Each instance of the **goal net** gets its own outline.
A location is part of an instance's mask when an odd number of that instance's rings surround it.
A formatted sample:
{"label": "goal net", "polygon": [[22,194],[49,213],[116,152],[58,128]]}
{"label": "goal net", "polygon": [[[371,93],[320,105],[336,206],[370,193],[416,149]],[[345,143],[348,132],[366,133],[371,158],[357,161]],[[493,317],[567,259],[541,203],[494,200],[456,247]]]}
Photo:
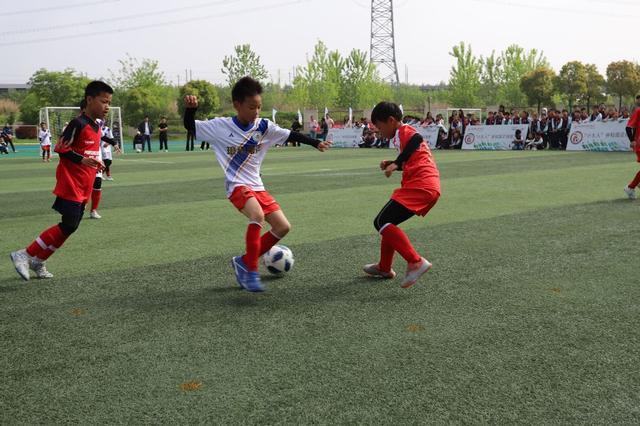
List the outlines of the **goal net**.
{"label": "goal net", "polygon": [[[62,133],[64,128],[73,118],[77,117],[80,112],[80,107],[46,107],[40,109],[40,123],[45,122],[52,136],[52,142],[55,143]],[[106,118],[106,123],[113,133],[113,137],[118,143],[123,153],[126,150],[123,142],[122,121],[121,111],[120,107],[111,107],[108,115]]]}

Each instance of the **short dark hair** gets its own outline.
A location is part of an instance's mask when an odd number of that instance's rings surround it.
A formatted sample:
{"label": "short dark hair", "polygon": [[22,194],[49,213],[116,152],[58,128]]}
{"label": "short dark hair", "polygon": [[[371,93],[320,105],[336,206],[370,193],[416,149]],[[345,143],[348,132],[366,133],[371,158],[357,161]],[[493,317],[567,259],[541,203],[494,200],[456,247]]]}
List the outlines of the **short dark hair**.
{"label": "short dark hair", "polygon": [[389,102],[381,102],[376,105],[372,111],[371,116],[371,120],[374,124],[377,122],[385,122],[392,117],[401,122],[403,116],[402,112],[397,104]]}
{"label": "short dark hair", "polygon": [[640,95],[637,95],[636,98],[636,100],[640,100]]}
{"label": "short dark hair", "polygon": [[260,82],[246,75],[235,83],[232,89],[232,101],[243,102],[247,97],[251,97],[262,94],[263,88]]}
{"label": "short dark hair", "polygon": [[85,91],[85,99],[90,96],[91,97],[95,97],[103,93],[113,94],[113,89],[107,84],[101,81],[96,80],[91,82],[86,86]]}

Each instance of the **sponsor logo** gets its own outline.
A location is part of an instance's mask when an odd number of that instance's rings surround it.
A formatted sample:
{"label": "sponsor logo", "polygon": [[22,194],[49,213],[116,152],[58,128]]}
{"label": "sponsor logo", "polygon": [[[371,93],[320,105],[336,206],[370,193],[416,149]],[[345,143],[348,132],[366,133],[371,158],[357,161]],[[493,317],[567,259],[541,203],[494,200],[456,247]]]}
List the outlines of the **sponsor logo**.
{"label": "sponsor logo", "polygon": [[465,144],[469,144],[470,145],[475,143],[475,135],[472,133],[468,133],[470,134],[465,135],[464,140]]}
{"label": "sponsor logo", "polygon": [[575,131],[577,132],[572,133],[570,139],[571,143],[575,145],[580,144],[583,140],[583,133],[579,131]]}

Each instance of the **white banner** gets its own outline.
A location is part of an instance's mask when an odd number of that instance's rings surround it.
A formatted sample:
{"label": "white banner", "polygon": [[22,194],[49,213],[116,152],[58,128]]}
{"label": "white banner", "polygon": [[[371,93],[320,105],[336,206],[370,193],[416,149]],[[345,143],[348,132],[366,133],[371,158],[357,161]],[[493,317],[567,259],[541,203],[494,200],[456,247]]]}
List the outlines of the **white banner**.
{"label": "white banner", "polygon": [[417,132],[422,135],[424,139],[428,141],[429,146],[431,149],[435,149],[437,144],[439,129],[442,127],[435,125],[424,127],[416,127]]}
{"label": "white banner", "polygon": [[630,151],[630,143],[626,133],[626,127],[628,120],[623,121],[607,122],[573,123],[570,130],[569,139],[567,146],[568,151]]}
{"label": "white banner", "polygon": [[333,147],[337,147],[348,148],[358,147],[358,144],[362,143],[362,135],[363,129],[359,128],[331,128],[327,136],[327,140],[331,140],[333,143]]}
{"label": "white banner", "polygon": [[463,144],[462,149],[469,150],[508,150],[512,149],[512,144],[516,138],[516,132],[520,130],[522,143],[526,141],[529,124],[523,124],[521,125],[473,125],[467,126],[463,140]]}

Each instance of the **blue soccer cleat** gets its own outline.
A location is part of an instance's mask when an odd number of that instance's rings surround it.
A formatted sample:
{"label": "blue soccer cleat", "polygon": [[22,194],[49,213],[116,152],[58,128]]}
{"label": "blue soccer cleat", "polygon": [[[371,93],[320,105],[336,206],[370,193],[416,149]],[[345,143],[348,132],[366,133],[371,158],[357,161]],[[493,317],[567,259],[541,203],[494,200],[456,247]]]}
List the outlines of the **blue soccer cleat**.
{"label": "blue soccer cleat", "polygon": [[231,263],[234,270],[237,282],[241,289],[246,289],[243,283],[246,279],[245,277],[248,271],[246,266],[243,260],[242,261],[242,256],[236,256],[232,258]]}
{"label": "blue soccer cleat", "polygon": [[245,280],[244,279],[243,285],[246,290],[250,292],[264,292],[265,290],[261,283],[260,276],[257,271],[247,271],[244,276]]}

